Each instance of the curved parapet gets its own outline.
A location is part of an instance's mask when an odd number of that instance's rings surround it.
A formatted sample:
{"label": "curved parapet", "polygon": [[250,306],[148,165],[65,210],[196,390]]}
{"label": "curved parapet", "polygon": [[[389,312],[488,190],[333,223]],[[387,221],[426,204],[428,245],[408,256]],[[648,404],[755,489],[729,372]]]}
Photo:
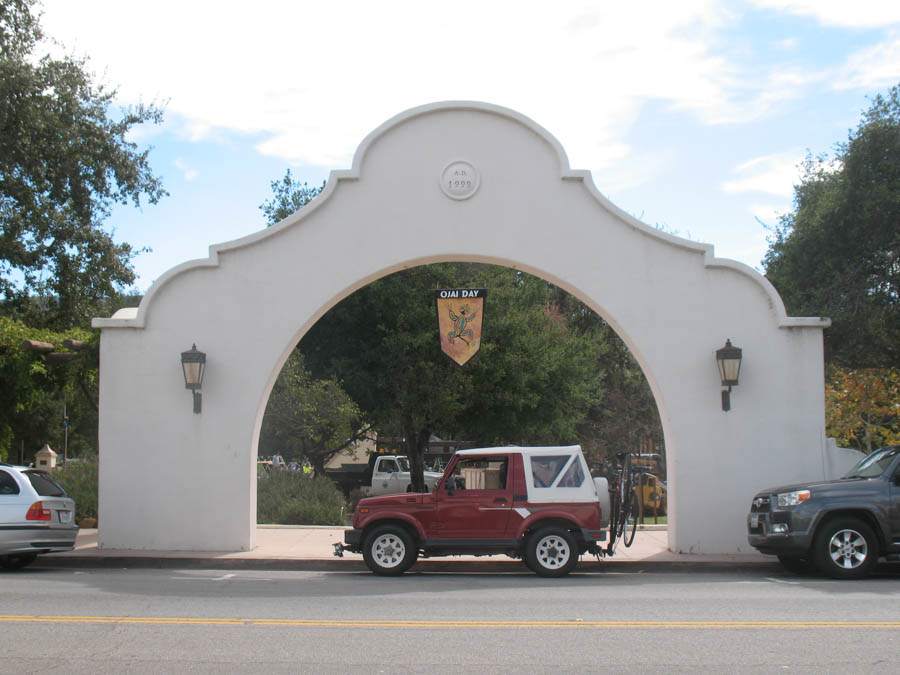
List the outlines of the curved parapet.
{"label": "curved parapet", "polygon": [[487,103],[470,101],[448,101],[434,103],[412,108],[389,119],[365,137],[355,152],[349,170],[332,170],[321,194],[306,206],[274,225],[237,239],[212,245],[208,258],[188,261],[169,270],[154,282],[143,298],[135,316],[125,315],[94,319],[92,325],[97,328],[143,328],[154,297],[160,288],[179,275],[198,268],[218,266],[219,255],[253,245],[300,223],[331,199],[341,181],[354,181],[359,180],[368,150],[383,137],[387,136],[396,128],[419,118],[437,113],[452,112],[474,112],[495,115],[512,121],[526,128],[552,148],[557,160],[560,179],[582,184],[604,209],[624,224],[645,235],[685,250],[702,253],[704,265],[732,270],[748,277],[760,286],[769,298],[780,327],[829,327],[831,321],[826,318],[788,316],[779,293],[765,277],[752,268],[737,261],[715,257],[713,245],[688,240],[665,232],[646,224],[619,208],[599,192],[589,170],[571,170],[567,154],[557,139],[546,129],[529,118],[511,109]]}

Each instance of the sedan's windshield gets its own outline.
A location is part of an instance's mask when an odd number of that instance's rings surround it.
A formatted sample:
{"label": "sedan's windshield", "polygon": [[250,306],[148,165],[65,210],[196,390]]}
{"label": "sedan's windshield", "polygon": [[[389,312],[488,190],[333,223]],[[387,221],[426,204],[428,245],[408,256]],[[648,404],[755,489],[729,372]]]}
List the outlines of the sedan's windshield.
{"label": "sedan's windshield", "polygon": [[846,478],[873,478],[881,476],[889,467],[899,452],[900,454],[900,446],[893,446],[878,450],[866,456],[843,477]]}

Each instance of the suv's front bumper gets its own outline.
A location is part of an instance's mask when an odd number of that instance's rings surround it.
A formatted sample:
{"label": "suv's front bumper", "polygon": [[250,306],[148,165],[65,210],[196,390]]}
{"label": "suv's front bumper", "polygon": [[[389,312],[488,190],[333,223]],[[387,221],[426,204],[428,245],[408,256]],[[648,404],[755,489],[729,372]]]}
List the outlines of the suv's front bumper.
{"label": "suv's front bumper", "polygon": [[802,555],[808,553],[811,547],[814,530],[814,520],[817,510],[808,506],[809,502],[794,507],[778,507],[776,494],[762,494],[755,497],[747,518],[748,542],[762,553],[777,555]]}

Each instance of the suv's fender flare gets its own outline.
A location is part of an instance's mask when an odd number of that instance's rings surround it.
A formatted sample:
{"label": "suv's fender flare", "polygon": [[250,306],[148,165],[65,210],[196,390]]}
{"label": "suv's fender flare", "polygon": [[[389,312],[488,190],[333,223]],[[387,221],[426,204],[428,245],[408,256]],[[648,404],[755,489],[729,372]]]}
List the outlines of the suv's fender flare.
{"label": "suv's fender flare", "polygon": [[516,530],[516,540],[524,538],[526,532],[541,526],[547,520],[547,524],[564,526],[576,532],[581,532],[582,528],[574,521],[569,513],[561,509],[542,509],[538,511],[530,513],[528,517],[522,520]]}
{"label": "suv's fender flare", "polygon": [[372,527],[389,522],[401,522],[406,525],[414,532],[421,542],[426,538],[424,530],[419,522],[406,513],[394,511],[378,511],[359,523],[358,529],[364,531]]}
{"label": "suv's fender flare", "polygon": [[832,508],[823,510],[817,513],[811,524],[809,531],[810,536],[814,537],[823,523],[830,519],[844,516],[857,518],[862,520],[872,528],[879,540],[880,547],[885,548],[890,544],[890,540],[886,516],[881,508],[873,508],[872,503],[847,503],[838,505]]}

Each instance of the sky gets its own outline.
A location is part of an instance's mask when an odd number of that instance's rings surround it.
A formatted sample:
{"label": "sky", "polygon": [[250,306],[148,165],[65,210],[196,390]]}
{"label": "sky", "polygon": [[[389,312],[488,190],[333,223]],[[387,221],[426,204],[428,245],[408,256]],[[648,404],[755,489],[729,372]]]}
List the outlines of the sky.
{"label": "sky", "polygon": [[116,208],[105,224],[117,239],[143,250],[134,261],[138,289],[144,291],[165,271],[185,261],[208,256],[209,245],[241,237],[266,227],[260,205],[272,195],[270,184],[290,168],[295,179],[319,185],[332,170],[349,168],[355,149],[370,131],[404,110],[437,101],[473,100],[509,107],[539,123],[562,143],[573,169],[590,170],[599,191],[619,207],[648,224],[692,240],[714,244],[716,254],[760,269],[770,231],[792,207],[792,194],[804,156],[830,152],[857,125],[872,96],[900,83],[900,3],[895,0],[645,0],[638,2],[515,0],[392,1],[158,0],[43,0],[43,28],[69,53],[86,58],[98,81],[117,90],[116,104],[155,103],[165,108],[165,122],[136,129],[130,140],[151,148],[150,163],[170,194],[157,205]]}

